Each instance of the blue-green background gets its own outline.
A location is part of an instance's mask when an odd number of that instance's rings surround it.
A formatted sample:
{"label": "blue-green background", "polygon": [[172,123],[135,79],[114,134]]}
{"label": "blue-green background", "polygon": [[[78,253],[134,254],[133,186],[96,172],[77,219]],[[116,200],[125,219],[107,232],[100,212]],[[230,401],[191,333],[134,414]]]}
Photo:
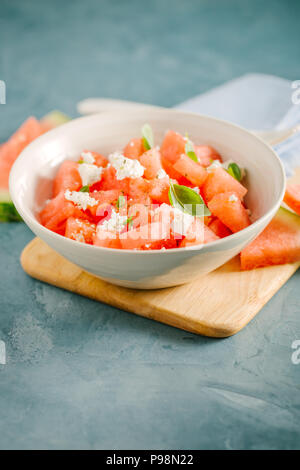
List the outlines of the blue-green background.
{"label": "blue-green background", "polygon": [[[2,224],[0,228],[0,339],[6,342],[8,358],[5,366],[0,366],[0,448],[87,448],[157,448],[161,449],[216,448],[300,448],[300,367],[291,363],[291,343],[300,337],[299,301],[299,274],[295,275],[275,296],[247,328],[234,337],[222,341],[195,336],[68,293],[30,279],[21,271],[18,254],[33,235],[24,225]],[[175,0],[84,0],[63,1],[15,0],[0,0],[0,79],[5,80],[7,88],[7,105],[0,105],[0,140],[5,140],[28,115],[42,116],[54,107],[76,116],[76,101],[91,96],[121,98],[170,106],[247,72],[271,73],[291,79],[300,79],[299,54],[300,38],[299,27],[300,5],[299,1]]]}

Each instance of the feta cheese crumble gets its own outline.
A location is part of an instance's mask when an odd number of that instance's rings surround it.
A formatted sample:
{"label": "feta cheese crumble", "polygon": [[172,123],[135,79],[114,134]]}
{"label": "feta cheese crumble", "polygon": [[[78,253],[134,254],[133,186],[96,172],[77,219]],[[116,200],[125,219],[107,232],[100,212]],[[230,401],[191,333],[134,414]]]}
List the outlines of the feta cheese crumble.
{"label": "feta cheese crumble", "polygon": [[195,218],[194,216],[182,211],[178,208],[176,208],[164,203],[153,211],[153,216],[156,220],[161,222],[164,226],[171,222],[172,231],[179,235],[186,236],[189,230],[189,229]]}
{"label": "feta cheese crumble", "polygon": [[164,169],[160,168],[162,169],[158,170],[156,177],[157,179],[161,179],[167,177],[169,178],[168,174],[166,173]]}
{"label": "feta cheese crumble", "polygon": [[105,220],[96,227],[100,229],[111,232],[121,232],[126,224],[128,219],[127,215],[123,216],[122,216],[113,209],[112,210],[111,217],[107,220]]}
{"label": "feta cheese crumble", "polygon": [[[235,163],[233,160],[228,160],[222,163],[218,160],[213,160],[213,162],[205,169],[209,172],[210,172],[215,169],[218,168],[222,167],[223,169],[228,170],[230,164]],[[246,173],[244,168],[240,168],[241,172],[241,179],[243,179],[244,178]]]}
{"label": "feta cheese crumble", "polygon": [[229,201],[232,202],[236,202],[238,201],[238,197],[234,194],[233,194],[229,196]]}
{"label": "feta cheese crumble", "polygon": [[96,165],[85,163],[78,165],[78,170],[81,178],[82,180],[82,185],[84,186],[88,186],[99,181],[101,178],[101,176],[103,169],[102,167],[97,167]]}
{"label": "feta cheese crumble", "polygon": [[92,164],[95,162],[95,158],[93,156],[91,152],[82,152],[80,156],[80,160],[84,161],[83,162],[83,163]]}
{"label": "feta cheese crumble", "polygon": [[89,193],[85,192],[81,192],[66,190],[64,196],[65,194],[65,199],[72,202],[77,205],[80,209],[86,210],[88,206],[94,206],[98,204],[97,200],[89,196]]}
{"label": "feta cheese crumble", "polygon": [[125,157],[121,152],[115,152],[111,154],[108,157],[111,164],[116,170],[116,176],[117,180],[122,180],[127,177],[132,178],[138,178],[143,176],[145,168],[141,165],[139,161]]}
{"label": "feta cheese crumble", "polygon": [[205,169],[209,172],[210,172],[215,169],[221,167],[222,167],[222,165],[219,160],[215,160]]}

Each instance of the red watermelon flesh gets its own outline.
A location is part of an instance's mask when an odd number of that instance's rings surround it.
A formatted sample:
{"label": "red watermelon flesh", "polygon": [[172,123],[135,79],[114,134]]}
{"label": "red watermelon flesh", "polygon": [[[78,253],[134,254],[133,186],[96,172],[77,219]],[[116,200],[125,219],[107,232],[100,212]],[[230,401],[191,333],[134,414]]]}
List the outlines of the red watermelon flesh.
{"label": "red watermelon flesh", "polygon": [[228,236],[231,235],[232,232],[217,218],[207,225],[209,226],[209,227],[218,237],[223,238]]}
{"label": "red watermelon flesh", "polygon": [[203,195],[206,202],[210,201],[215,195],[219,193],[231,191],[237,194],[240,199],[244,197],[247,192],[247,189],[227,172],[227,171],[222,168],[216,168],[209,173],[207,178],[202,188]]}
{"label": "red watermelon flesh", "polygon": [[213,147],[205,145],[194,145],[194,150],[200,164],[205,167],[209,166],[211,164],[212,160],[218,160],[222,163],[222,159],[220,155]]}
{"label": "red watermelon flesh", "polygon": [[141,164],[145,169],[144,174],[144,178],[149,179],[153,179],[157,177],[158,172],[162,169],[161,158],[160,152],[158,148],[153,148],[142,154],[139,158],[139,160]]}
{"label": "red watermelon flesh", "polygon": [[192,160],[188,155],[182,154],[173,166],[176,172],[180,173],[184,177],[188,179],[193,185],[200,187],[205,181],[207,177],[207,171],[198,163]]}
{"label": "red watermelon flesh", "polygon": [[224,225],[228,228],[233,232],[237,232],[245,228],[250,225],[250,220],[247,211],[235,193],[229,192],[217,194],[208,202],[208,207],[214,216],[218,217]]}
{"label": "red watermelon flesh", "polygon": [[96,225],[86,220],[72,217],[69,217],[67,220],[65,234],[66,237],[80,242],[91,244],[93,243],[93,238],[95,234],[96,230]]}
{"label": "red watermelon flesh", "polygon": [[57,196],[60,192],[68,189],[71,191],[78,191],[82,185],[82,181],[78,169],[78,163],[69,160],[65,160],[60,166],[53,183],[53,197]]}
{"label": "red watermelon flesh", "polygon": [[194,222],[192,223],[187,235],[180,243],[179,247],[186,247],[195,245],[199,245],[209,243],[218,240],[219,238],[210,228],[205,225],[201,219],[195,218]]}
{"label": "red watermelon flesh", "polygon": [[284,202],[293,210],[298,214],[300,215],[300,184],[289,184],[286,189],[285,195],[284,198]]}
{"label": "red watermelon flesh", "polygon": [[142,138],[132,138],[126,146],[123,151],[123,154],[126,158],[137,159],[143,154],[146,150],[144,146]]}
{"label": "red watermelon flesh", "polygon": [[246,247],[242,251],[240,257],[242,270],[248,270],[267,266],[291,263],[300,261],[300,217],[281,207],[275,217],[259,236]]}
{"label": "red watermelon flesh", "polygon": [[167,160],[173,164],[177,161],[181,154],[185,154],[185,148],[186,140],[178,133],[174,131],[168,131],[165,136],[165,137],[161,146],[161,153],[163,158]]}
{"label": "red watermelon flesh", "polygon": [[29,117],[21,126],[10,138],[7,142],[3,143],[0,148],[0,189],[8,189],[8,185],[9,175],[11,168],[14,162],[19,155],[25,147],[35,139],[45,132],[44,127],[33,117]]}

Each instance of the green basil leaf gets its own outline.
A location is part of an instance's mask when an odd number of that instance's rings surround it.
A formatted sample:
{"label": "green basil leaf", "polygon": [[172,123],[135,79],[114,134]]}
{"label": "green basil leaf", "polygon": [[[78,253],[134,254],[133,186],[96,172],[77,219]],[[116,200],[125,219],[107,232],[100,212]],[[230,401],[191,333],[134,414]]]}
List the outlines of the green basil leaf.
{"label": "green basil leaf", "polygon": [[82,188],[78,191],[81,192],[89,192],[89,187],[87,184],[86,186],[82,186]]}
{"label": "green basil leaf", "polygon": [[[211,215],[210,211],[204,203],[203,198],[192,189],[186,186],[171,183],[169,191],[169,200],[172,206],[179,209],[184,212],[188,213],[191,215],[200,217],[207,216]],[[199,209],[197,209],[201,204],[202,213],[199,215]]]}
{"label": "green basil leaf", "polygon": [[227,170],[230,175],[238,181],[241,181],[242,177],[242,173],[240,168],[239,167],[236,163],[231,163],[228,167],[228,169]]}
{"label": "green basil leaf", "polygon": [[144,124],[144,125],[142,128],[142,137],[144,146],[146,149],[147,150],[151,149],[154,145],[153,131],[152,130],[151,126],[148,124]]}
{"label": "green basil leaf", "polygon": [[190,152],[186,152],[187,156],[193,160],[194,161],[198,163],[198,159],[194,151],[188,151]]}
{"label": "green basil leaf", "polygon": [[198,162],[198,159],[194,150],[194,146],[192,142],[189,140],[188,135],[186,132],[186,138],[187,140],[185,146],[185,152],[187,156],[193,160],[193,161]]}
{"label": "green basil leaf", "polygon": [[125,204],[126,200],[124,196],[122,195],[120,195],[117,201],[116,205],[118,209],[122,208]]}
{"label": "green basil leaf", "polygon": [[133,224],[133,217],[131,216],[127,218],[126,225],[128,225],[129,230],[132,226]]}

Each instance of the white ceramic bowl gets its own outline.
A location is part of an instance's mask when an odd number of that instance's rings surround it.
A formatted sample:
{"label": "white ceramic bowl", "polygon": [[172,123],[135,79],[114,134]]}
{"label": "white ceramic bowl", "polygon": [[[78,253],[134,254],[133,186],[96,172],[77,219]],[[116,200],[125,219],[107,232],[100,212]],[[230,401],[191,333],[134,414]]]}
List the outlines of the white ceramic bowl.
{"label": "white ceramic bowl", "polygon": [[[28,146],[22,153],[14,165],[10,177],[10,192],[17,209],[27,224],[34,233],[60,254],[83,269],[114,284],[128,287],[147,289],[167,287],[189,282],[219,267],[241,251],[241,249],[260,233],[275,214],[283,197],[285,186],[285,177],[282,165],[275,153],[267,144],[246,130],[230,123],[209,117],[172,110],[141,108],[135,111],[114,112],[77,119],[45,134]],[[111,249],[82,244],[54,233],[42,226],[38,221],[37,214],[51,194],[51,180],[62,161],[66,159],[77,159],[83,149],[90,149],[107,155],[112,151],[122,148],[131,137],[139,136],[141,127],[146,122],[152,126],[156,143],[161,143],[166,129],[172,129],[181,133],[188,132],[191,139],[197,143],[208,144],[216,148],[225,159],[231,159],[247,170],[247,181],[248,193],[246,201],[256,220],[251,226],[226,238],[201,246],[167,250],[139,251]]]}

